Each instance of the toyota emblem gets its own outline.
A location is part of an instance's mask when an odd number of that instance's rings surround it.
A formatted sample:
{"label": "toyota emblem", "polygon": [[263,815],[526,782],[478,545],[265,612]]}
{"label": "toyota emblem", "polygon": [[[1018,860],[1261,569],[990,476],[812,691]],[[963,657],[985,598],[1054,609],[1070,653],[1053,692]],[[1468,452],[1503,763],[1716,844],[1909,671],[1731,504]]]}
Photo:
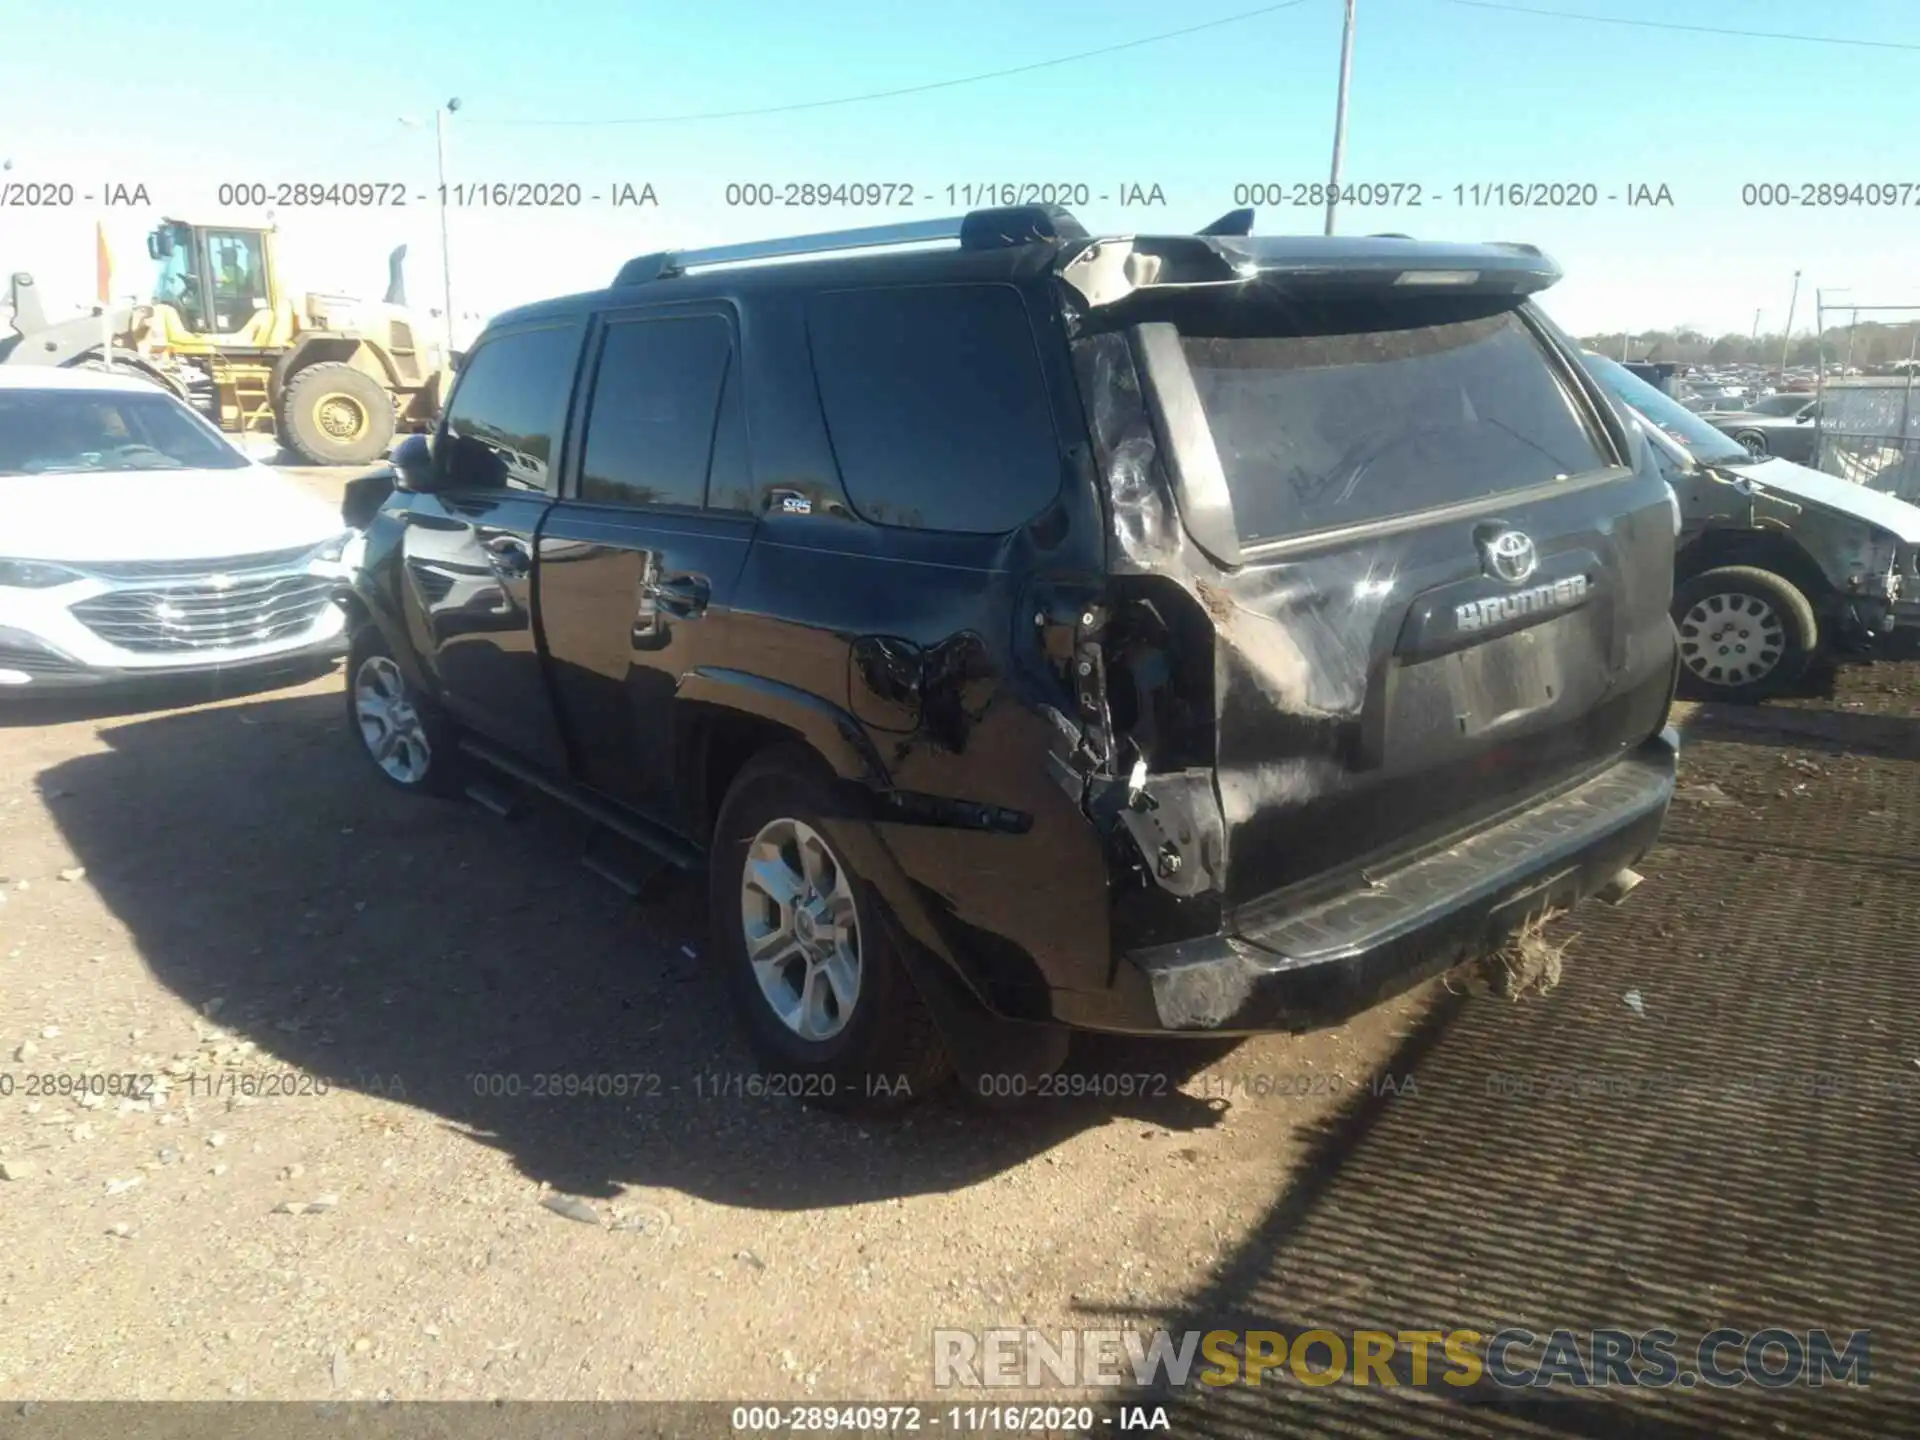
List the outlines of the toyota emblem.
{"label": "toyota emblem", "polygon": [[1501,530],[1481,541],[1483,564],[1489,575],[1517,585],[1529,578],[1538,566],[1536,547],[1530,537],[1516,530]]}

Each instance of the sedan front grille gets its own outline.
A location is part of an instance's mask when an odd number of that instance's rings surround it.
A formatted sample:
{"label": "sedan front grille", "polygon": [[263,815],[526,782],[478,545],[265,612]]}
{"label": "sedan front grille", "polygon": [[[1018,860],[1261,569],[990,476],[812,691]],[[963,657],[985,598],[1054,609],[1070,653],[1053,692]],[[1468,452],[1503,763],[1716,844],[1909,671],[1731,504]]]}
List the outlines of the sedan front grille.
{"label": "sedan front grille", "polygon": [[250,648],[294,637],[309,628],[329,603],[329,580],[311,575],[282,573],[246,577],[220,576],[221,584],[207,578],[194,583],[151,588],[114,590],[73,605],[71,612],[101,639],[124,650],[145,653],[171,653]]}

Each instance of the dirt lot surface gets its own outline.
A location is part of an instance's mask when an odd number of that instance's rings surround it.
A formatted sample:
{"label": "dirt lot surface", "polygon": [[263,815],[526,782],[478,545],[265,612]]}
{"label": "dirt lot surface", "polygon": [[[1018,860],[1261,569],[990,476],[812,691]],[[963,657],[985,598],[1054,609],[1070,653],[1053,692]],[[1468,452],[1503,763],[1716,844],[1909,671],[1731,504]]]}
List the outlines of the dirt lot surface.
{"label": "dirt lot surface", "polygon": [[[1758,711],[1691,714],[1681,796],[1643,885],[1619,908],[1591,905],[1558,926],[1566,979],[1546,998],[1512,1002],[1432,987],[1331,1034],[1206,1051],[1091,1045],[1073,1063],[1087,1074],[1155,1074],[1146,1097],[1048,1102],[1011,1116],[940,1100],[895,1123],[859,1124],[734,1091],[749,1063],[707,973],[693,885],[664,877],[636,904],[581,865],[593,838],[548,810],[505,824],[472,804],[415,800],[378,783],[346,736],[337,672],[276,691],[0,716],[0,1348],[0,1396],[99,1399],[926,1399],[934,1327],[1347,1329],[1670,1328],[1687,1344],[1715,1327],[1874,1330],[1867,1389],[1597,1390],[1525,1400],[1276,1385],[1211,1394],[1177,1434],[1911,1434],[1920,1243],[1912,1218],[1920,1041],[1913,898],[1920,881],[1920,665],[1849,670],[1832,696]],[[552,1077],[620,1076],[629,1094],[536,1096]],[[70,1093],[83,1076],[159,1076],[138,1095]]]}

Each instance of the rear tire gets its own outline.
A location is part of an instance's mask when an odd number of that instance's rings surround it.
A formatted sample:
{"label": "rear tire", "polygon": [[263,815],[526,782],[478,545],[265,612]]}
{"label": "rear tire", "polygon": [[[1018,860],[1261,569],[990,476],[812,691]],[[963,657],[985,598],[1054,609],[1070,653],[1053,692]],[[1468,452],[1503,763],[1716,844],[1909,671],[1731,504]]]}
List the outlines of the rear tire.
{"label": "rear tire", "polygon": [[870,885],[834,846],[827,817],[840,813],[819,765],[802,746],[779,746],[750,761],[728,791],[715,829],[709,867],[710,948],[756,1059],[777,1090],[826,1109],[854,1113],[892,1113],[930,1093],[946,1081],[951,1069],[930,1013],[888,941]]}
{"label": "rear tire", "polygon": [[1819,622],[1805,594],[1781,575],[1755,566],[1726,566],[1704,572],[1676,587],[1672,613],[1679,635],[1683,679],[1697,698],[1750,704],[1781,691],[1801,678],[1821,645]]}
{"label": "rear tire", "polygon": [[419,693],[393,656],[392,650],[378,626],[368,621],[352,635],[346,669],[345,701],[348,725],[364,755],[387,783],[411,792],[446,797],[459,793],[462,779],[454,729],[432,699]]}
{"label": "rear tire", "polygon": [[1733,433],[1732,438],[1744,447],[1753,458],[1760,459],[1766,458],[1771,454],[1768,439],[1764,433],[1756,430],[1741,430]]}
{"label": "rear tire", "polygon": [[288,384],[280,405],[286,443],[307,462],[316,465],[350,465],[371,463],[386,454],[395,433],[395,412],[389,393],[371,377],[343,362],[318,363],[298,372]]}

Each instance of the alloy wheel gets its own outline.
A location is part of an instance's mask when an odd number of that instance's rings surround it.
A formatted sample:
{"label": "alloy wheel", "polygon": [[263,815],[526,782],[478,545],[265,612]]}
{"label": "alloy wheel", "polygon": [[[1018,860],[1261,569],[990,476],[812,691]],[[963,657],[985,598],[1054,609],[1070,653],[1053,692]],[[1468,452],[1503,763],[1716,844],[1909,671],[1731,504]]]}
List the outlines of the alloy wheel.
{"label": "alloy wheel", "polygon": [[834,1038],[850,1023],[860,994],[862,969],[859,928],[851,876],[817,830],[800,821],[782,817],[763,825],[748,848],[740,884],[741,917],[748,958],[762,995],[779,1021],[799,1039],[816,1043]]}
{"label": "alloy wheel", "polygon": [[433,756],[422,719],[408,696],[405,679],[392,659],[381,654],[364,659],[354,679],[354,713],[364,743],[373,761],[394,780],[405,785],[419,784],[426,775]]}

